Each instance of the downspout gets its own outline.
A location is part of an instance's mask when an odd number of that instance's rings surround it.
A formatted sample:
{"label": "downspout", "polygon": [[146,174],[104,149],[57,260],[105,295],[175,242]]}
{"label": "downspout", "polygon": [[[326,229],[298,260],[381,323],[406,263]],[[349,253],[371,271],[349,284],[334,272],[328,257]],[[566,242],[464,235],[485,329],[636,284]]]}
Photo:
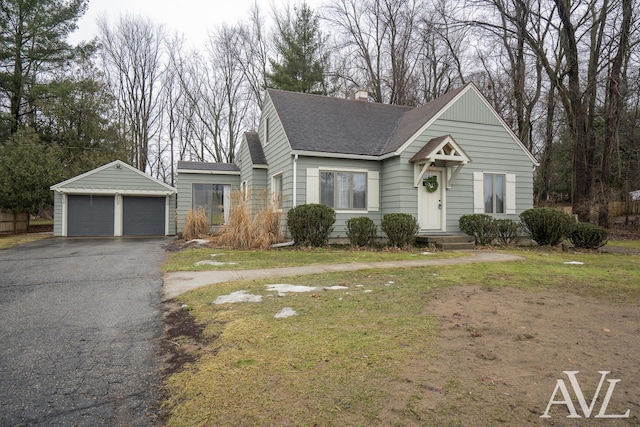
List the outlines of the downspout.
{"label": "downspout", "polygon": [[293,207],[294,209],[297,205],[297,168],[298,154],[294,154],[293,165],[293,196],[292,201]]}

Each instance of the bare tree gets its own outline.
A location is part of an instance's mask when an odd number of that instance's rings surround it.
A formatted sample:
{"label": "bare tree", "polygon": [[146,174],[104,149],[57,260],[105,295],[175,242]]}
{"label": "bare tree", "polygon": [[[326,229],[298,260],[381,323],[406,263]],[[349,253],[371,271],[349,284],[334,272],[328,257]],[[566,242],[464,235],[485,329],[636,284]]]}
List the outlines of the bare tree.
{"label": "bare tree", "polygon": [[600,203],[598,221],[600,226],[609,227],[609,204],[611,189],[611,164],[614,148],[617,144],[619,135],[620,119],[624,109],[623,101],[625,97],[624,78],[624,72],[628,63],[632,21],[632,0],[622,0],[621,11],[622,16],[620,25],[618,47],[612,61],[607,81],[607,97],[605,105],[605,121],[606,125],[601,170],[599,194]]}
{"label": "bare tree", "polygon": [[149,165],[149,142],[158,134],[161,117],[161,83],[163,68],[163,44],[165,33],[163,26],[153,24],[150,20],[126,15],[121,17],[112,26],[104,16],[99,20],[100,38],[102,59],[108,76],[118,100],[120,110],[123,115],[123,132],[131,141],[132,158],[136,167],[144,172]]}

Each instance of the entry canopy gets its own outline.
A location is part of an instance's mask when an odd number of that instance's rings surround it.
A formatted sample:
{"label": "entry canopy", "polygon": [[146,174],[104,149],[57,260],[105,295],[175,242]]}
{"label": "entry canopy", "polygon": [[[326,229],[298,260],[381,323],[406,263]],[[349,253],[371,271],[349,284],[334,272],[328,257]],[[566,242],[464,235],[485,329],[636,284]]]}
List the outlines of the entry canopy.
{"label": "entry canopy", "polygon": [[426,172],[430,166],[435,165],[436,161],[444,162],[447,168],[446,187],[450,188],[453,182],[463,166],[471,162],[471,159],[453,138],[451,135],[444,135],[431,140],[408,161],[419,165],[423,165],[421,171],[416,178],[415,187],[419,186],[422,177]]}

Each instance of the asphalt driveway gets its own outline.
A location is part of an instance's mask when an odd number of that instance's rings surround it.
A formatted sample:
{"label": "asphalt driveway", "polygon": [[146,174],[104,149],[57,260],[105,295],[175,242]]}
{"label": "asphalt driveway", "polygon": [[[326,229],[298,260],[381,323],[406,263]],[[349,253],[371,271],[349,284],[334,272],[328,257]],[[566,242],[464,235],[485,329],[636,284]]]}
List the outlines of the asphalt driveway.
{"label": "asphalt driveway", "polygon": [[0,251],[0,426],[149,426],[154,424],[152,410],[159,382],[157,348],[162,329],[160,316],[162,279],[160,264],[164,258],[163,244],[167,239],[50,239]]}

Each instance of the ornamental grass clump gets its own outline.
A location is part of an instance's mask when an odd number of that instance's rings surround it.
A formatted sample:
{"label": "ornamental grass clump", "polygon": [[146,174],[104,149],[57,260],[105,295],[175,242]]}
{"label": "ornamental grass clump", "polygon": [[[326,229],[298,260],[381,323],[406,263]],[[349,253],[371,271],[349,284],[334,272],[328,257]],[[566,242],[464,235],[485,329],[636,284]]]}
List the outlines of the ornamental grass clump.
{"label": "ornamental grass clump", "polygon": [[209,236],[210,224],[205,211],[204,207],[198,207],[195,211],[193,210],[188,211],[185,218],[185,225],[183,229],[183,239],[189,240],[207,237]]}
{"label": "ornamental grass clump", "polygon": [[249,191],[246,196],[240,191],[231,193],[231,208],[228,219],[213,239],[216,244],[236,249],[267,249],[272,245],[281,241],[282,235],[280,228],[280,220],[281,214],[279,210],[275,208],[266,195],[258,200],[255,213],[252,214],[249,203],[251,199]]}

